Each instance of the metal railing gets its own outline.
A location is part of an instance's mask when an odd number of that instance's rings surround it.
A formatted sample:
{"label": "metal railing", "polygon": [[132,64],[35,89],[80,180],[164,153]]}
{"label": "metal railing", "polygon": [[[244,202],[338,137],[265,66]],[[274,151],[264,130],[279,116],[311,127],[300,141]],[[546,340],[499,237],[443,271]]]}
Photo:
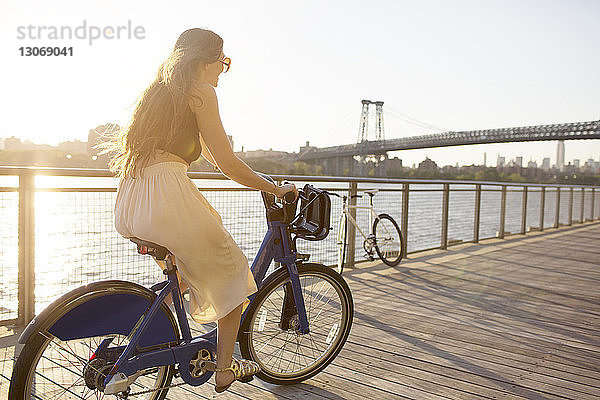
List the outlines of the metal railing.
{"label": "metal railing", "polygon": [[[101,279],[125,279],[148,285],[161,278],[160,271],[152,259],[138,255],[133,245],[114,230],[113,211],[117,181],[108,170],[13,167],[0,167],[0,179],[13,180],[7,183],[0,182],[0,216],[4,222],[0,235],[0,287],[2,303],[0,310],[0,325],[24,325],[44,306],[61,294],[77,286]],[[405,254],[437,248],[444,249],[456,244],[506,236],[596,220],[600,217],[600,187],[567,185],[434,180],[271,175],[279,181],[286,179],[300,185],[310,182],[316,186],[342,194],[354,194],[376,187],[381,191],[374,198],[375,210],[389,214],[400,224],[404,238]],[[266,229],[265,214],[260,197],[254,190],[224,182],[227,178],[217,173],[191,173],[187,175],[196,182],[202,193],[223,217],[223,223],[251,261],[259,246]],[[323,242],[299,242],[299,251],[311,253],[311,260],[332,265],[335,261],[338,218],[341,212],[341,200],[332,196],[331,233]],[[360,260],[362,241],[350,225],[348,264],[353,265]],[[64,180],[61,184],[38,184],[38,176],[53,176]],[[357,215],[353,208],[354,218],[367,229],[368,215]],[[366,197],[350,199],[351,204],[369,201]]]}

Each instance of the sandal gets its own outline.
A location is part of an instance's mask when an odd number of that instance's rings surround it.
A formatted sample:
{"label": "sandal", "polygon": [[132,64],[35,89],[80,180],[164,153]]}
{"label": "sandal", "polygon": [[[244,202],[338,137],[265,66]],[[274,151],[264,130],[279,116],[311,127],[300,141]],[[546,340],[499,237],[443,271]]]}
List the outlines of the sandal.
{"label": "sandal", "polygon": [[215,390],[218,394],[226,390],[237,380],[246,383],[252,380],[254,375],[260,371],[260,367],[256,362],[248,360],[242,359],[238,360],[233,357],[230,367],[227,368],[215,369],[215,372],[221,372],[232,371],[234,376],[234,380],[230,383],[226,385],[222,386],[215,386]]}

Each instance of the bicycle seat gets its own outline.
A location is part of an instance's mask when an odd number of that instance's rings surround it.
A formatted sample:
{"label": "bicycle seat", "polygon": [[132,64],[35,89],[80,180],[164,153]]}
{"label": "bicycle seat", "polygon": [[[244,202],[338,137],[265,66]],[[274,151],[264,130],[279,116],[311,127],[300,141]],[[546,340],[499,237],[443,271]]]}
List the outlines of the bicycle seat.
{"label": "bicycle seat", "polygon": [[370,190],[368,190],[363,191],[371,196],[374,196],[377,192],[378,194],[379,189],[368,189]]}
{"label": "bicycle seat", "polygon": [[131,237],[130,240],[137,245],[137,250],[139,254],[150,254],[158,260],[165,260],[167,255],[172,253],[165,247],[152,242],[143,240],[136,237]]}

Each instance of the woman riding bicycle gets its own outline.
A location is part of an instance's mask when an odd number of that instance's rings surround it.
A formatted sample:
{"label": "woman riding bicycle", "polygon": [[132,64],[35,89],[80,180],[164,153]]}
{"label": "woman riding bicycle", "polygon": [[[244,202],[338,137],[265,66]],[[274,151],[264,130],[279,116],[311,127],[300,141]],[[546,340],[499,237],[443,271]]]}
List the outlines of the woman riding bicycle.
{"label": "woman riding bicycle", "polygon": [[221,122],[215,90],[218,84],[219,75],[229,69],[231,60],[223,54],[223,39],[210,30],[195,28],[184,31],[179,37],[171,53],[159,68],[156,78],[144,92],[136,107],[129,125],[110,146],[116,153],[109,166],[120,178],[114,211],[116,231],[125,238],[134,237],[164,245],[174,254],[178,268],[182,289],[190,288],[190,314],[197,323],[217,322],[217,371],[215,377],[215,391],[225,391],[236,379],[246,378],[258,372],[258,365],[252,361],[231,359],[243,309],[248,305],[247,297],[256,292],[257,288],[246,257],[223,225],[220,215],[209,203],[186,173],[189,165],[201,155],[229,178],[245,186],[271,193],[280,198],[292,190],[297,197],[297,190],[293,184],[278,186],[258,175],[234,154]]}

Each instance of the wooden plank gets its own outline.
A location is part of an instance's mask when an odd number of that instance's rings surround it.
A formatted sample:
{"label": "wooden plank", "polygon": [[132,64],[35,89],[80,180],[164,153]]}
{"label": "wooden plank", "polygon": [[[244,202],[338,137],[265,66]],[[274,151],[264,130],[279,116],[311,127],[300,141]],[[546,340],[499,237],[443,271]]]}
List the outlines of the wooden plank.
{"label": "wooden plank", "polygon": [[[470,329],[480,329],[489,330],[491,325],[495,332],[504,332],[521,336],[543,338],[550,342],[567,343],[579,349],[586,348],[595,353],[599,348],[597,343],[598,333],[594,330],[588,330],[570,326],[560,325],[558,321],[531,320],[526,318],[487,313],[483,314],[481,309],[475,311],[478,315],[460,317],[450,314],[451,310],[445,308],[439,309],[417,309],[409,306],[398,312],[400,320],[406,319],[416,324],[421,323],[432,325],[438,325],[442,328],[454,324],[468,325]],[[370,307],[384,313],[391,312],[390,308],[381,307],[377,304],[371,304]],[[586,321],[583,316],[580,321]],[[420,320],[427,317],[426,321]],[[398,321],[389,321],[393,323]]]}
{"label": "wooden plank", "polygon": [[[454,326],[462,331],[466,331],[470,334],[476,334],[481,335],[488,340],[493,340],[493,345],[497,345],[497,334],[493,334],[491,330],[479,329],[469,326],[464,326],[449,320],[445,320],[437,323],[435,319],[428,316],[418,315],[415,316],[403,311],[398,311],[398,315],[391,314],[389,309],[381,309],[379,315],[384,315],[387,317],[382,321],[375,320],[368,321],[372,324],[376,324],[378,328],[384,330],[387,325],[400,326],[404,325],[413,330],[419,329],[423,332],[434,334],[439,334],[450,327]],[[525,335],[531,339],[527,344],[528,348],[536,348],[540,351],[547,351],[549,344],[559,345],[561,342],[556,341],[542,340],[541,336],[537,335]],[[591,351],[577,347],[567,346],[563,341],[564,352],[573,354],[585,358],[587,353],[591,361],[598,361],[599,356],[598,352],[591,350]],[[518,332],[511,332],[503,328],[497,332],[503,332],[510,336],[514,342],[520,342],[522,335]],[[511,350],[516,351],[513,347]],[[519,336],[515,338],[512,336]],[[371,307],[376,308],[376,306]]]}
{"label": "wooden plank", "polygon": [[[442,349],[428,342],[422,342],[412,348],[407,348],[400,350],[392,350],[397,346],[388,346],[389,340],[387,336],[382,334],[377,338],[373,332],[369,332],[370,343],[375,348],[380,348],[398,355],[409,357],[441,366],[458,369],[464,372],[475,374],[501,382],[516,384],[523,380],[522,386],[533,389],[543,386],[548,387],[548,393],[562,393],[567,392],[573,395],[592,394],[600,393],[600,389],[596,387],[589,387],[579,383],[539,373],[530,368],[519,368],[508,363],[500,363],[486,359],[477,359],[470,357],[464,357],[456,353]],[[529,376],[525,381],[523,376]]]}
{"label": "wooden plank", "polygon": [[[412,340],[401,344],[395,344],[394,349],[399,352],[412,354],[415,346],[412,342],[419,340],[424,340],[443,351],[458,355],[464,356],[476,360],[480,359],[487,360],[503,360],[511,366],[521,366],[525,369],[544,364],[548,374],[557,374],[561,371],[568,371],[570,376],[573,376],[583,383],[596,386],[600,381],[600,372],[583,368],[578,365],[577,361],[569,362],[563,359],[559,362],[548,359],[553,355],[546,352],[534,351],[526,349],[517,348],[517,351],[509,351],[495,347],[489,347],[473,341],[467,343],[446,338],[442,336],[436,336],[430,335],[421,339],[416,335],[406,329],[401,329],[405,334],[411,336]],[[368,340],[373,339],[369,332],[364,333],[354,330],[353,339],[349,345],[360,344],[362,340]]]}
{"label": "wooden plank", "polygon": [[[392,368],[402,374],[420,376],[424,379],[428,379],[433,383],[451,384],[465,391],[476,393],[480,397],[501,398],[519,398],[531,396],[532,391],[517,385],[509,379],[496,379],[461,369],[451,365],[442,365],[426,361],[420,358],[415,354],[406,355],[388,349],[384,350],[381,346],[370,347],[361,349],[372,354],[372,358],[387,368]],[[362,346],[351,343],[347,345],[349,349]]]}
{"label": "wooden plank", "polygon": [[[507,295],[516,295],[515,293],[487,292],[481,288],[456,292],[448,290],[441,296],[444,301],[440,303],[440,298],[432,297],[432,290],[439,290],[439,288],[428,288],[420,286],[410,286],[398,284],[398,293],[388,292],[396,298],[406,300],[408,306],[404,309],[428,309],[433,306],[442,310],[452,310],[456,309],[457,313],[466,316],[472,315],[473,311],[490,311],[502,315],[521,317],[525,320],[535,320],[546,321],[552,318],[563,325],[562,316],[566,314],[567,318],[566,322],[581,322],[581,316],[585,317],[586,321],[595,322],[600,321],[600,316],[580,309],[579,304],[568,304],[554,301],[552,295],[548,293],[544,302],[539,300],[535,301],[529,297],[511,298]],[[369,288],[351,286],[353,290],[360,290],[360,297],[357,301],[358,306],[366,303],[367,307],[375,303],[382,307],[394,308],[394,304],[386,302],[381,298],[383,293],[393,285],[383,282],[379,285],[374,283]],[[588,324],[584,326],[578,325],[573,328],[588,331],[598,331],[597,324]],[[544,307],[543,311],[538,309]]]}

